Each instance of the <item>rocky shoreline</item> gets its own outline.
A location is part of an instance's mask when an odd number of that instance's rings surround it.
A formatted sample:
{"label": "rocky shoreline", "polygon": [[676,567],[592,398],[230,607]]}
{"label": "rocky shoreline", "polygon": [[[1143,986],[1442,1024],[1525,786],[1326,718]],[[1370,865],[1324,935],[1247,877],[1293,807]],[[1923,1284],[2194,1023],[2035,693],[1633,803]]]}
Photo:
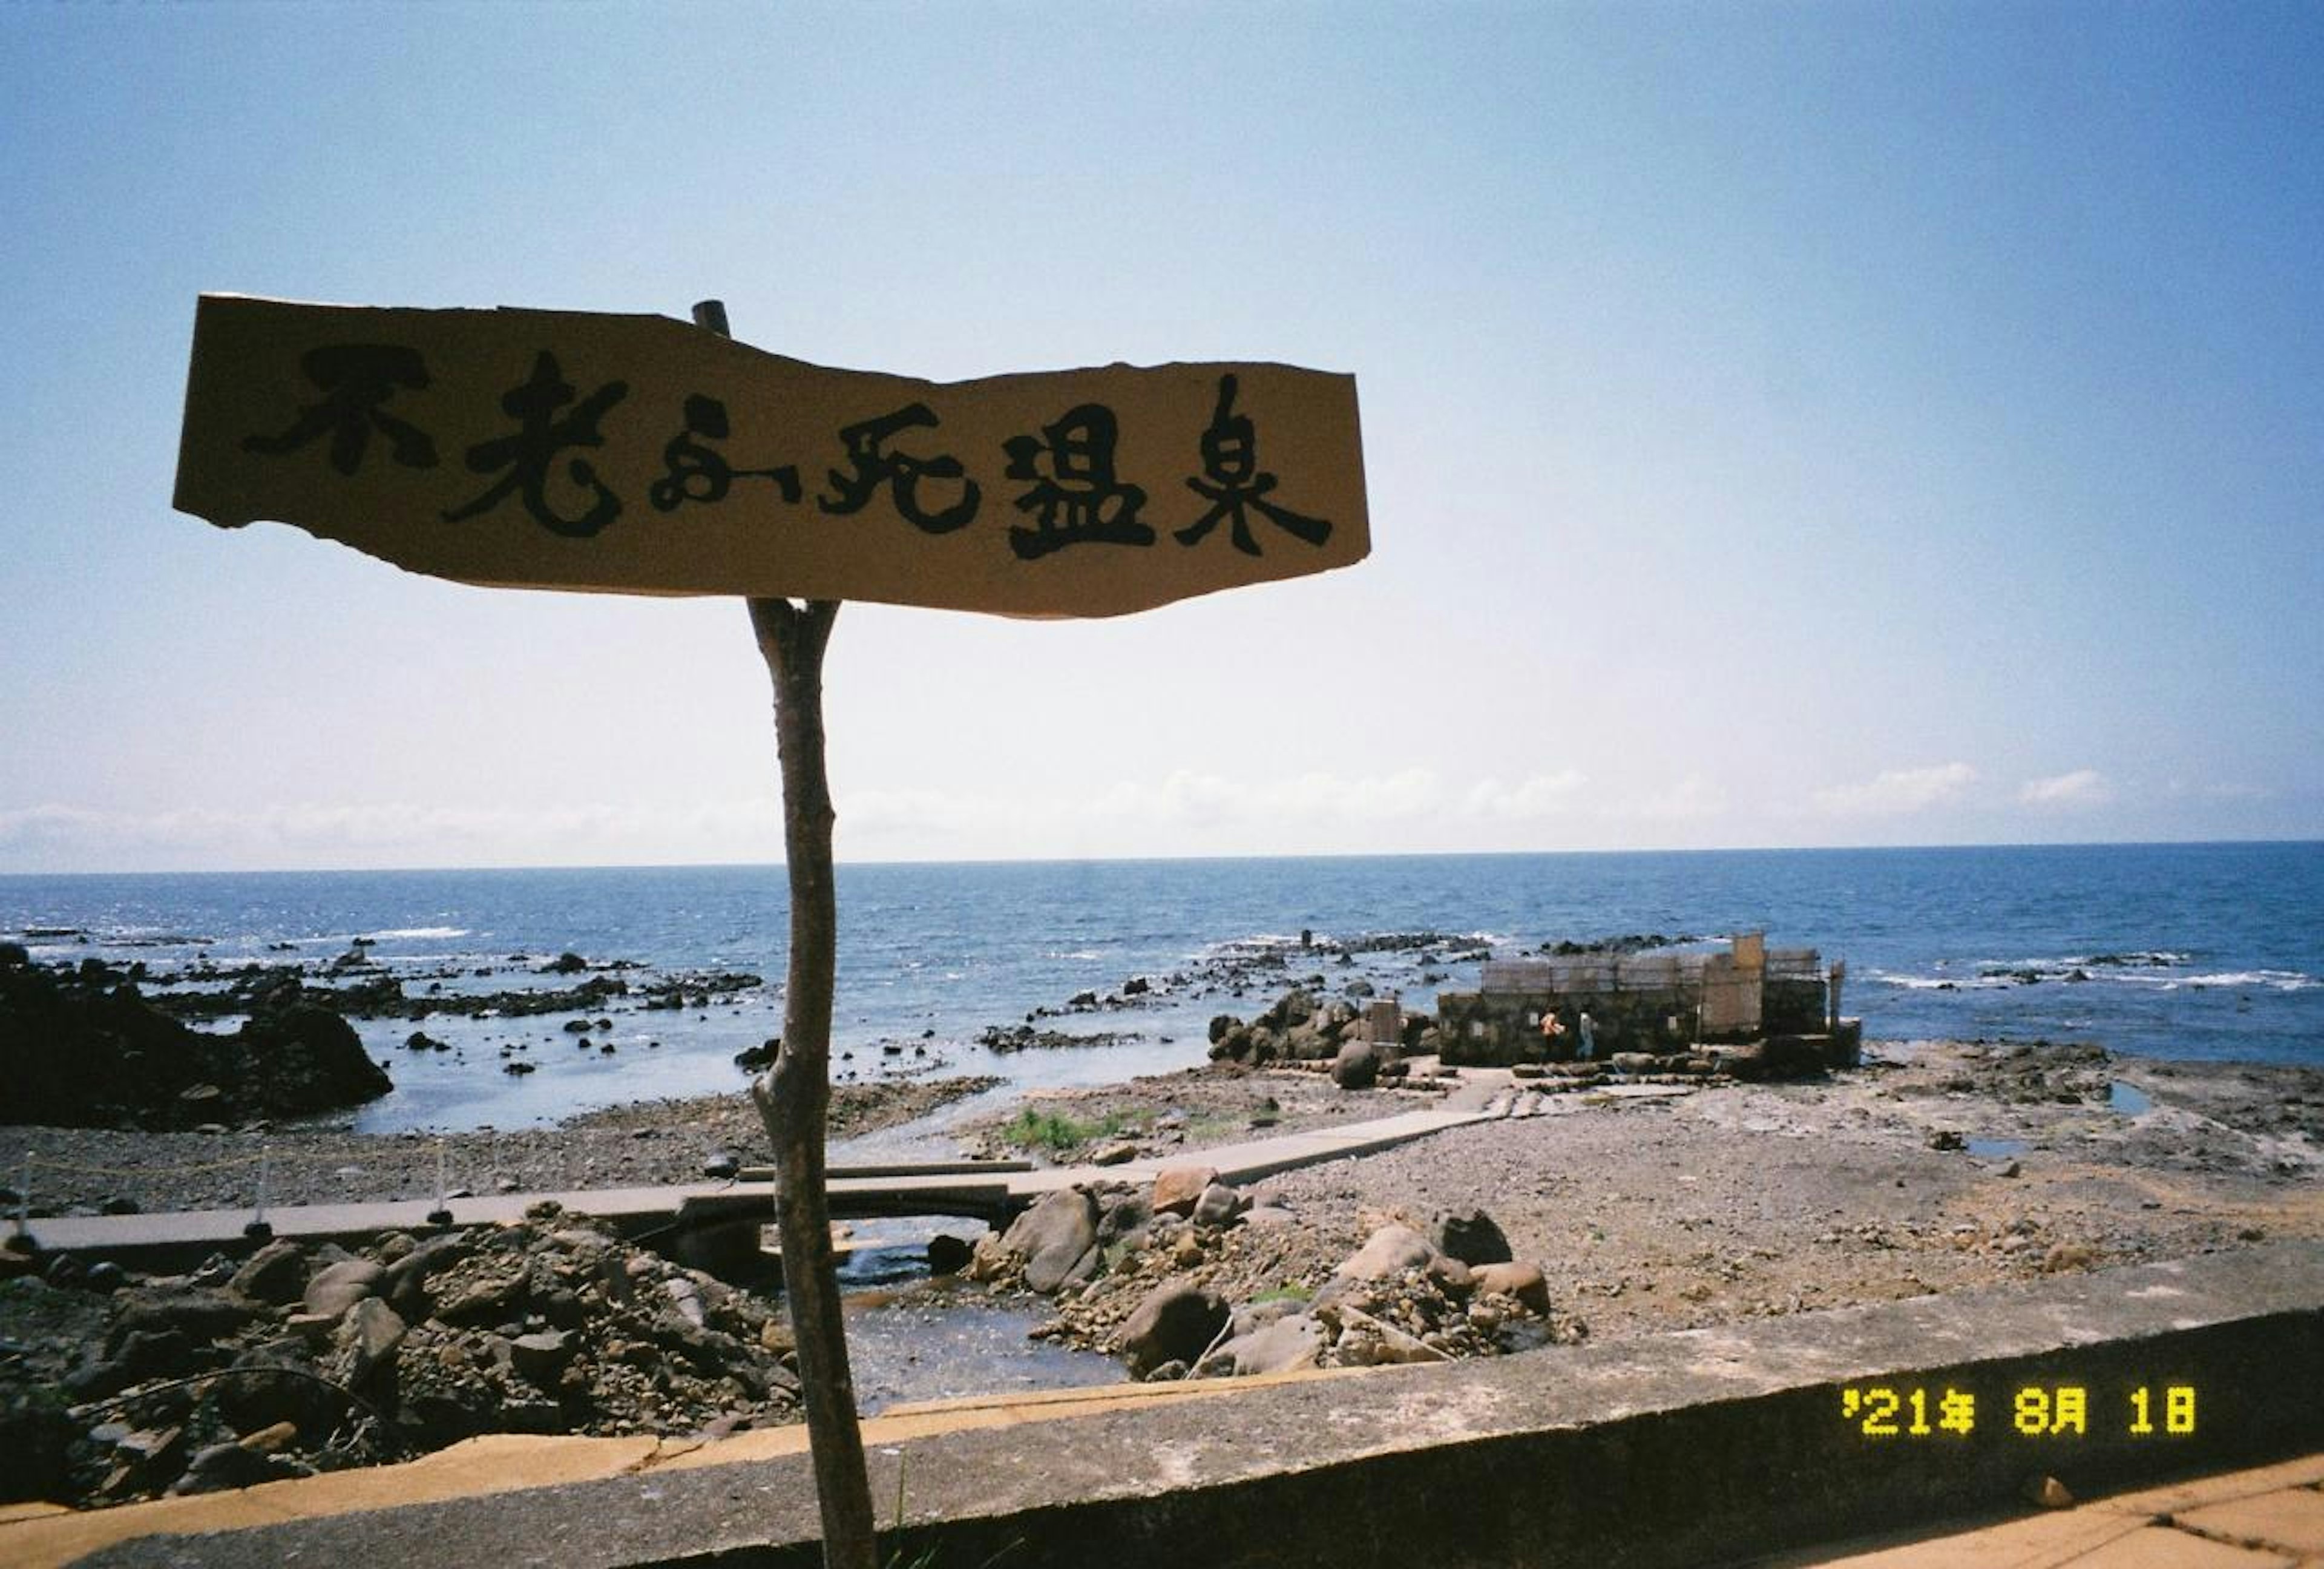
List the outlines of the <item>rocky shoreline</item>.
{"label": "rocky shoreline", "polygon": [[[1272,1369],[1490,1355],[1935,1293],[2295,1237],[2324,1237],[2324,1071],[2115,1058],[2089,1046],[1876,1042],[1861,1067],[1792,1083],[1520,1081],[1478,1072],[1349,1089],[1324,1066],[1222,1064],[1102,1090],[1043,1094],[949,1131],[968,1146],[1074,1162],[1160,1156],[1170,1168],[1157,1183],[1090,1182],[936,1261],[992,1300],[1033,1306],[1044,1337],[1111,1352],[1132,1377],[1227,1376]],[[546,1212],[523,1226],[389,1239],[343,1258],[308,1249],[244,1280],[255,1260],[220,1260],[176,1282],[134,1282],[68,1260],[0,1286],[0,1398],[11,1454],[46,1444],[48,1489],[83,1504],[390,1457],[483,1421],[530,1430],[711,1433],[789,1417],[790,1386],[777,1307]],[[492,1142],[528,1191],[701,1177],[708,1157],[757,1158],[756,1114],[740,1095],[629,1107]],[[1490,1087],[1510,1114],[1386,1151],[1286,1172],[1239,1189],[1207,1179],[1202,1149],[1270,1133],[1361,1120]],[[436,1140],[309,1129],[305,1158],[368,1197],[432,1193]],[[27,1144],[156,1169],[176,1153],[272,1135],[0,1131],[0,1159]],[[836,1091],[836,1132],[933,1112],[975,1084],[945,1080]],[[333,1385],[369,1405],[298,1414],[238,1408],[227,1384]],[[277,1358],[277,1373],[209,1375],[254,1356]],[[364,1285],[346,1299],[308,1300],[324,1279]],[[196,1202],[207,1176],[146,1194]],[[93,1186],[69,1195],[94,1207],[109,1195]],[[925,1282],[931,1303],[964,1288]]]}

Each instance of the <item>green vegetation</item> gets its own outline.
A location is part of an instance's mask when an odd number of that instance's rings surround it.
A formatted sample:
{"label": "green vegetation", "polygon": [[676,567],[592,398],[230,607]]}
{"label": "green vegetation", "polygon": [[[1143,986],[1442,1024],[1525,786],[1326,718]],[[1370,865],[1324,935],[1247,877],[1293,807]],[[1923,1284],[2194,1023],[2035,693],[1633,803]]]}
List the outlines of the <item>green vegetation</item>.
{"label": "green vegetation", "polygon": [[1085,1121],[1065,1114],[1026,1107],[1002,1131],[1004,1138],[1022,1148],[1045,1149],[1060,1155],[1098,1140],[1118,1138],[1133,1131],[1142,1131],[1150,1121],[1150,1112],[1108,1111],[1093,1121]]}
{"label": "green vegetation", "polygon": [[1204,1144],[1221,1141],[1248,1132],[1247,1118],[1236,1115],[1208,1113],[1193,1118],[1186,1123],[1185,1131],[1189,1143]]}

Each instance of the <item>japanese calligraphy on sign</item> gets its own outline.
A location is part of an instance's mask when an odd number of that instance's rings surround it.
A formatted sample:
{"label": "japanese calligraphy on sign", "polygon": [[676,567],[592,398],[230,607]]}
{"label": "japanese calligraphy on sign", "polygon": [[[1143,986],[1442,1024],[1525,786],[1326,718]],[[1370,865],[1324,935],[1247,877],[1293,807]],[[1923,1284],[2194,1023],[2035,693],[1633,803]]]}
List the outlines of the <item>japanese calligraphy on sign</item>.
{"label": "japanese calligraphy on sign", "polygon": [[340,308],[204,295],[198,312],[176,493],[178,508],[229,528],[263,519],[287,521],[415,571],[476,584],[668,594],[727,594],[871,600],[1034,616],[1116,615],[1227,587],[1351,565],[1370,549],[1354,379],[1275,364],[1122,365],[941,383],[808,365],[661,317],[532,311]]}

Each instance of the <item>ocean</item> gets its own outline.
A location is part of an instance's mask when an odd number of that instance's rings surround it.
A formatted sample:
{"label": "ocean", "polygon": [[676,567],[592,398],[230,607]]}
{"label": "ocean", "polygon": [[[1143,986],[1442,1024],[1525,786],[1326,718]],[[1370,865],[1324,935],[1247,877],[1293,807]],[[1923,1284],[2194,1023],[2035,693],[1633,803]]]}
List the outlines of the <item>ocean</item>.
{"label": "ocean", "polygon": [[[1848,964],[1843,1011],[1863,1018],[1869,1040],[1944,1037],[2092,1041],[2133,1055],[2324,1064],[2324,843],[842,865],[838,872],[840,936],[834,1048],[836,1077],[990,1072],[1019,1087],[1096,1084],[1202,1063],[1212,1014],[1254,1014],[1293,979],[1317,974],[1334,991],[1359,977],[1425,1010],[1438,990],[1474,987],[1480,944],[1508,958],[1553,942],[1646,934],[1709,939],[1751,928]],[[444,996],[572,983],[546,966],[567,951],[639,983],[715,972],[761,979],[676,1011],[608,1005],[608,1027],[573,1034],[559,1016],[359,1020],[366,1045],[389,1065],[398,1088],[355,1115],[359,1129],[514,1127],[619,1102],[741,1089],[734,1054],[779,1033],[788,897],[781,867],[724,867],[0,877],[0,938],[23,941],[42,963],[100,956],[167,979],[195,966],[299,964],[316,980],[341,955]],[[977,1038],[1028,1020],[1081,1043],[996,1051]],[[414,1028],[448,1044],[443,1052],[405,1049]],[[1367,946],[1365,937],[1426,933],[1426,943]]]}

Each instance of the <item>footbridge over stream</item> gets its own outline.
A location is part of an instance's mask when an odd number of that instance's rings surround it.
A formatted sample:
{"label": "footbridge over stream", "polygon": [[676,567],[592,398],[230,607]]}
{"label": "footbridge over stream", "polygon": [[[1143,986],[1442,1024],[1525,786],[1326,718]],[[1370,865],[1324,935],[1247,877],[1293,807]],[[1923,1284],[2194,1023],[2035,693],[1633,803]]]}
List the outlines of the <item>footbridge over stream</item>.
{"label": "footbridge over stream", "polygon": [[[30,1223],[39,1247],[152,1272],[191,1268],[215,1252],[247,1251],[262,1237],[357,1243],[390,1232],[423,1232],[449,1226],[515,1223],[543,1200],[607,1223],[622,1235],[712,1269],[757,1250],[757,1228],[773,1219],[770,1181],[733,1181],[486,1195],[272,1207],[264,1213],[263,1233],[250,1229],[259,1216],[249,1209],[39,1218]],[[954,1215],[999,1227],[1047,1192],[1095,1182],[1147,1182],[1167,1167],[1196,1163],[1216,1168],[1222,1180],[1239,1185],[1288,1169],[1385,1149],[1443,1130],[1508,1114],[1507,1098],[1486,1104],[1492,1085],[1480,1081],[1442,1103],[1370,1121],[1103,1167],[1035,1168],[1024,1162],[952,1162],[832,1168],[826,1176],[830,1206],[835,1220]]]}

